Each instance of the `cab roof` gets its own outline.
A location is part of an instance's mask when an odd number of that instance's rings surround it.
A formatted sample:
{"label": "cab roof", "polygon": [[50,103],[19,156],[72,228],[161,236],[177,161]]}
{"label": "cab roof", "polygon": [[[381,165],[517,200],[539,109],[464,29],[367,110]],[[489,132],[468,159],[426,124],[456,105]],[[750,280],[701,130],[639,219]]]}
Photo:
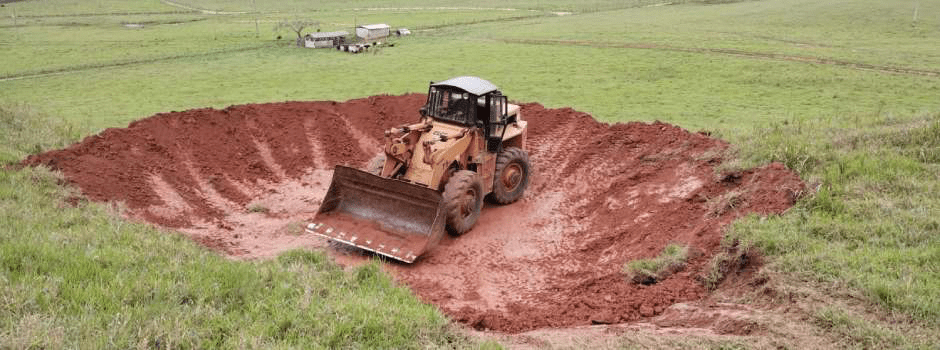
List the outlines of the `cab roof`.
{"label": "cab roof", "polygon": [[469,76],[462,76],[453,78],[440,82],[431,84],[431,86],[447,86],[461,89],[475,95],[480,96],[499,89],[495,85],[488,81],[477,77]]}

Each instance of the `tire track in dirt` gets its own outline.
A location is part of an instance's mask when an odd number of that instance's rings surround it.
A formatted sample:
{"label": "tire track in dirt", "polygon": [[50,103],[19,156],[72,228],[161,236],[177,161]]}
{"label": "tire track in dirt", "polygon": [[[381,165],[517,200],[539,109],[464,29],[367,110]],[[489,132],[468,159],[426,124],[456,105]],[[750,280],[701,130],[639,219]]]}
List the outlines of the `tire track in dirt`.
{"label": "tire track in dirt", "polygon": [[159,0],[165,5],[170,6],[203,14],[208,15],[243,15],[249,13],[246,11],[216,11],[188,5],[185,5],[174,1],[166,0]]}
{"label": "tire track in dirt", "polygon": [[346,130],[354,139],[358,141],[358,145],[363,154],[375,154],[381,151],[382,145],[374,137],[374,135],[368,135],[354,125],[347,116],[340,113],[336,113],[335,116],[346,124]]}
{"label": "tire track in dirt", "polygon": [[840,46],[824,44],[814,42],[786,39],[765,35],[754,34],[743,32],[712,31],[709,31],[712,33],[729,35],[733,35],[741,37],[784,43],[796,46],[818,48],[847,48],[844,46]]}
{"label": "tire track in dirt", "polygon": [[191,14],[196,14],[199,12],[193,11],[146,11],[144,12],[119,12],[97,13],[85,13],[63,14],[53,14],[31,15],[17,15],[16,18],[55,18],[78,17],[98,17],[121,16],[152,15],[168,15]]}
{"label": "tire track in dirt", "polygon": [[761,52],[722,48],[700,48],[682,47],[650,43],[608,43],[592,41],[576,40],[523,39],[495,39],[500,42],[518,44],[547,45],[558,45],[581,46],[599,48],[615,48],[656,50],[708,54],[718,54],[745,58],[807,63],[822,65],[829,65],[865,71],[917,76],[940,77],[940,70],[935,70],[905,67],[879,65],[829,58]]}
{"label": "tire track in dirt", "polygon": [[321,164],[327,162],[325,153],[318,141],[318,138],[315,127],[312,120],[304,120],[302,124],[303,132],[307,143],[311,151],[311,158],[314,164]]}
{"label": "tire track in dirt", "polygon": [[417,31],[430,31],[445,28],[449,28],[479,24],[489,23],[512,22],[545,17],[554,16],[554,14],[548,13],[541,13],[539,14],[525,15],[500,18],[486,19],[462,22],[431,25],[427,25],[423,26],[419,25],[413,28]]}
{"label": "tire track in dirt", "polygon": [[252,141],[255,147],[258,151],[263,161],[265,166],[272,171],[278,180],[283,180],[288,178],[286,171],[278,164],[274,156],[270,146],[262,141],[256,139]]}
{"label": "tire track in dirt", "polygon": [[164,4],[170,6],[204,14],[217,15],[236,15],[247,14],[250,12],[244,11],[219,11],[206,9],[183,4],[174,1],[168,0],[159,0]]}

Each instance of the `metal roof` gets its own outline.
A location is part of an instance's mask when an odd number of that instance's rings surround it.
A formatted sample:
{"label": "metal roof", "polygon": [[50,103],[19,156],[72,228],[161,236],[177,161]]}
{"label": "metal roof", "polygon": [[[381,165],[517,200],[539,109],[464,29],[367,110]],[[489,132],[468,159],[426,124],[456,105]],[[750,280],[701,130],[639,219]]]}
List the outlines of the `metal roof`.
{"label": "metal roof", "polygon": [[330,38],[344,36],[348,35],[350,33],[343,31],[337,31],[335,32],[316,32],[307,34],[307,37],[308,36],[312,38]]}
{"label": "metal roof", "polygon": [[448,80],[432,84],[432,86],[449,86],[459,88],[478,96],[494,91],[499,89],[495,85],[488,81],[477,77],[469,76],[462,76],[449,79]]}
{"label": "metal roof", "polygon": [[369,30],[380,29],[386,29],[390,28],[390,26],[386,24],[371,24],[367,25],[360,25],[359,28],[364,28]]}

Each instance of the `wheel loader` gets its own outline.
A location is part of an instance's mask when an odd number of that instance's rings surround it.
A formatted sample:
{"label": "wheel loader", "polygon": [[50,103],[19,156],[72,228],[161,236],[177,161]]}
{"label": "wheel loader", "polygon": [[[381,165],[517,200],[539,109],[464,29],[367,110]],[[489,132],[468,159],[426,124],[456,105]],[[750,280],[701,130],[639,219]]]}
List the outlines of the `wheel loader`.
{"label": "wheel loader", "polygon": [[480,216],[484,197],[497,204],[512,203],[521,197],[529,182],[530,167],[526,147],[527,123],[521,118],[519,105],[510,104],[494,84],[481,78],[464,76],[430,84],[426,103],[419,111],[421,117],[416,123],[401,125],[385,131],[383,150],[373,161],[367,171],[336,165],[329,188],[316,215],[306,227],[306,231],[345,245],[356,247],[411,264],[420,256],[435,247],[447,231],[456,236],[470,231]]}

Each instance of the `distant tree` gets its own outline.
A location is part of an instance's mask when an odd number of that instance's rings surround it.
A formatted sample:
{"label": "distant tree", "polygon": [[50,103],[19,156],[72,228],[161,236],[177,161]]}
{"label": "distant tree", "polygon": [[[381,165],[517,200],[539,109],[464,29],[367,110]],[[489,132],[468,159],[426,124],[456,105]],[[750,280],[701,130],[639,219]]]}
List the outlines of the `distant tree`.
{"label": "distant tree", "polygon": [[297,37],[296,40],[296,45],[300,47],[304,46],[304,29],[315,26],[319,27],[320,23],[319,21],[309,20],[304,20],[296,19],[294,20],[283,20],[279,22],[275,25],[274,31],[279,31],[285,29],[289,30],[295,33]]}

